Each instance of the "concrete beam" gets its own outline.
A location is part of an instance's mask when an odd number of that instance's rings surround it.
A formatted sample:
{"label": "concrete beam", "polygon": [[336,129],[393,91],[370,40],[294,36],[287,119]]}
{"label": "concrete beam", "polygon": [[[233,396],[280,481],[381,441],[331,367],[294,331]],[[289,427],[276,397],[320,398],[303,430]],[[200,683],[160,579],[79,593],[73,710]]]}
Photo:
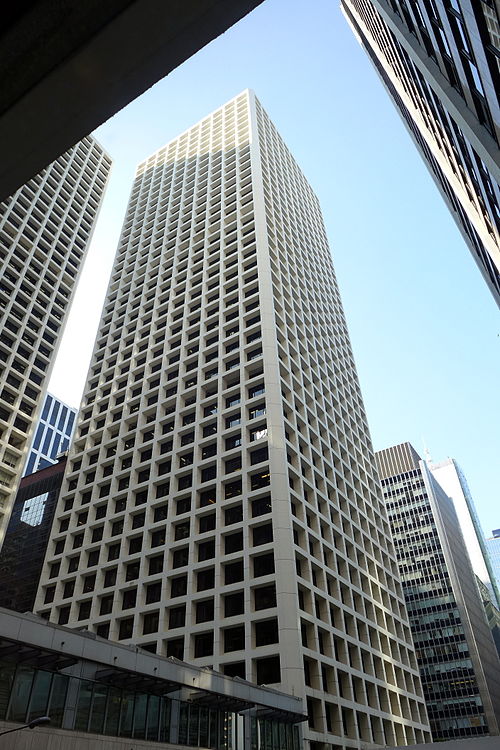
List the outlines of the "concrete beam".
{"label": "concrete beam", "polygon": [[4,199],[77,142],[257,6],[263,0],[105,0],[36,0],[9,5],[3,12],[0,46],[0,77],[3,83],[0,98],[0,200]]}

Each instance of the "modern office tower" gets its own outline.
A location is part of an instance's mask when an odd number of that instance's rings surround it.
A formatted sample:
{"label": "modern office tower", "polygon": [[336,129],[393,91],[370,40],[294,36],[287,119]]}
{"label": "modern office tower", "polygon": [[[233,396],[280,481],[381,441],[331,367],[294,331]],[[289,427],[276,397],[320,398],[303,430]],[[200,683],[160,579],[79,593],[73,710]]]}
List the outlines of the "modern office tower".
{"label": "modern office tower", "polygon": [[55,508],[61,487],[67,458],[63,458],[58,462],[21,479],[0,554],[0,606],[20,612],[32,611],[45,555],[50,536]]}
{"label": "modern office tower", "polygon": [[78,424],[37,599],[36,612],[54,622],[91,630],[102,636],[140,646],[260,684],[271,684],[308,701],[309,741],[338,745],[419,743],[429,736],[423,698],[382,497],[379,493],[364,410],[318,201],[276,130],[252,92],[246,91],[168,144],[138,167],[101,321]]}
{"label": "modern office tower", "polygon": [[24,472],[24,476],[50,465],[57,463],[57,456],[68,450],[75,424],[77,409],[70,407],[48,392],[45,397],[38,423],[35,430],[33,440],[28,455]]}
{"label": "modern office tower", "polygon": [[466,550],[453,503],[433,477],[426,464],[408,442],[375,453],[383,488],[397,556],[434,741],[499,734],[500,718],[500,662],[484,612],[474,574]]}
{"label": "modern office tower", "polygon": [[488,624],[490,628],[497,650],[500,656],[500,612],[495,603],[495,598],[490,587],[486,585],[483,581],[476,576],[476,580],[478,584],[479,591]]}
{"label": "modern office tower", "polygon": [[88,137],[72,148],[0,205],[0,307],[2,315],[2,331],[0,335],[0,546],[4,536],[18,484],[24,465],[28,448],[61,337],[74,290],[99,209],[111,163],[109,158],[92,138]]}
{"label": "modern office tower", "polygon": [[458,517],[472,567],[476,575],[493,593],[493,602],[496,607],[500,607],[500,589],[496,581],[485,540],[484,534],[465,475],[454,459],[449,459],[438,463],[428,463],[428,467],[439,485],[452,500]]}
{"label": "modern office tower", "polygon": [[486,539],[486,547],[488,551],[492,567],[493,574],[496,580],[497,588],[500,588],[500,529],[492,530],[492,536]]}
{"label": "modern office tower", "polygon": [[494,0],[341,0],[341,7],[355,34],[369,56],[427,165],[496,300],[500,305],[500,151],[500,112],[498,103],[500,42],[499,5]]}

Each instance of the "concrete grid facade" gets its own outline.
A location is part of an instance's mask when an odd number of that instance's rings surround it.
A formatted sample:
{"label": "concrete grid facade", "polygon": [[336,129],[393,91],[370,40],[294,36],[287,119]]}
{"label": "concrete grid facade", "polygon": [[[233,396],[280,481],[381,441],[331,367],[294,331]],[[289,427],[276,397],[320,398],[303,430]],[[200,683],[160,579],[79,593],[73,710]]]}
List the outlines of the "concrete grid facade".
{"label": "concrete grid facade", "polygon": [[447,204],[489,288],[500,306],[500,111],[498,97],[500,86],[500,35],[499,7],[497,0],[454,0],[448,3],[441,0],[341,0],[341,7],[354,32],[370,58],[410,133]]}
{"label": "concrete grid facade", "polygon": [[111,164],[110,159],[93,139],[88,137],[72,148],[0,205],[0,307],[2,315],[2,332],[0,336],[0,545],[5,532],[29,445],[70,306],[74,290],[97,216]]}
{"label": "concrete grid facade", "polygon": [[337,747],[415,743],[429,738],[425,708],[383,502],[379,494],[367,424],[318,201],[258,100],[247,90],[138,166],[95,347],[77,430],[38,593],[36,613],[57,623],[89,629],[99,634],[256,682],[275,685],[306,700],[309,714],[308,740]]}

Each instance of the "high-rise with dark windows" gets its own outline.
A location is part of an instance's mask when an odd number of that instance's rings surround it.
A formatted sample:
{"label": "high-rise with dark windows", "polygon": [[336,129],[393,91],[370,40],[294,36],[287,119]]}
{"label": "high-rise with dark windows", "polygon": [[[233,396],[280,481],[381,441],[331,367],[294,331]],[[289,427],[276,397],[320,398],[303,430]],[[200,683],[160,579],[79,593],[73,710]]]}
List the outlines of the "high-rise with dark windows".
{"label": "high-rise with dark windows", "polygon": [[88,137],[72,148],[0,205],[0,304],[1,322],[0,345],[0,546],[8,523],[19,480],[23,471],[34,426],[38,417],[79,274],[96,220],[112,161],[96,141]]}
{"label": "high-rise with dark windows", "polygon": [[498,95],[500,88],[500,31],[498,0],[341,0],[341,8],[380,76],[451,211],[495,299],[500,305],[500,149],[500,113]]}
{"label": "high-rise with dark windows", "polygon": [[32,610],[52,525],[53,518],[67,460],[63,459],[23,478],[20,483],[0,554],[0,606],[20,612],[27,612]]}
{"label": "high-rise with dark windows", "polygon": [[138,167],[117,253],[37,599],[36,612],[50,620],[201,665],[211,665],[224,674],[282,688],[306,699],[309,717],[307,739],[332,747],[418,743],[429,737],[425,707],[384,504],[379,488],[365,414],[318,200],[255,95],[247,90],[162,148]]}
{"label": "high-rise with dark windows", "polygon": [[45,397],[40,416],[35,429],[24,472],[24,476],[56,463],[58,455],[68,450],[75,424],[77,409],[70,407],[48,392]]}
{"label": "high-rise with dark windows", "polygon": [[382,483],[398,561],[434,741],[500,734],[500,663],[490,627],[486,618],[476,580],[453,504],[433,476],[431,471],[408,442],[375,453]]}

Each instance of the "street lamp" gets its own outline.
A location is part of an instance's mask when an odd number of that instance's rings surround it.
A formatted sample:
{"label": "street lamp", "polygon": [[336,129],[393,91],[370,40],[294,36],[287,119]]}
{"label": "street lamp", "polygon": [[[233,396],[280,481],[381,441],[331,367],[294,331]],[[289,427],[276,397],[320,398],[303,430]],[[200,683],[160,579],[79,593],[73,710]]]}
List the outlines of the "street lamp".
{"label": "street lamp", "polygon": [[31,722],[22,726],[9,730],[2,732],[0,732],[0,736],[17,731],[27,728],[33,729],[38,726],[50,723],[51,719],[49,716],[43,716],[32,720]]}

